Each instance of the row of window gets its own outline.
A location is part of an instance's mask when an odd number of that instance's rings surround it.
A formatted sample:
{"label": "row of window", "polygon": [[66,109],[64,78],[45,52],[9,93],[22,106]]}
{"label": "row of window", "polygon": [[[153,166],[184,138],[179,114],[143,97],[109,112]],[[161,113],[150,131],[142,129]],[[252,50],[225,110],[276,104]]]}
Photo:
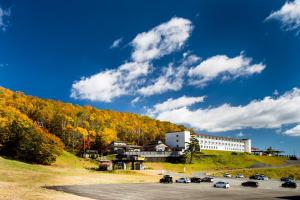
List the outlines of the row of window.
{"label": "row of window", "polygon": [[204,139],[220,140],[223,141],[238,142],[242,142],[242,140],[240,140],[229,138],[223,138],[219,137],[221,138],[217,137],[205,136],[199,136],[199,140]]}
{"label": "row of window", "polygon": [[[210,146],[200,145],[200,148],[203,149],[213,149],[217,150],[219,148],[215,146]],[[226,146],[225,150],[232,151],[244,151],[244,149],[242,148],[227,148]]]}
{"label": "row of window", "polygon": [[244,143],[237,143],[239,144],[233,143],[221,142],[217,142],[205,141],[201,140],[200,143],[203,144],[203,143],[207,144],[224,145],[238,147],[243,147],[244,145]]}

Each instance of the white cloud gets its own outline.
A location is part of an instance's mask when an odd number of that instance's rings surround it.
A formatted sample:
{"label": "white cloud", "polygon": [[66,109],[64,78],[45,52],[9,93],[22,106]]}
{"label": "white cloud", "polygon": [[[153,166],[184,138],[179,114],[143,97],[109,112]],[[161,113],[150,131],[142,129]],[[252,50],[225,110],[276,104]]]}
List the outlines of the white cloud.
{"label": "white cloud", "polygon": [[283,134],[290,136],[300,136],[300,124],[296,126],[291,129],[285,131]]}
{"label": "white cloud", "polygon": [[149,85],[140,88],[137,92],[145,96],[150,96],[156,94],[160,94],[169,91],[177,91],[181,89],[183,85],[184,80],[183,79],[184,73],[185,75],[186,70],[185,68],[181,66],[182,67],[175,68],[170,65],[162,70],[162,75],[160,76],[156,79],[152,81],[153,83]]}
{"label": "white cloud", "polygon": [[138,97],[134,98],[131,102],[131,105],[134,105],[140,101],[140,97]]}
{"label": "white cloud", "polygon": [[131,62],[121,65],[119,68],[111,70],[107,70],[91,76],[89,77],[84,77],[79,81],[73,83],[71,93],[71,97],[77,99],[87,99],[92,101],[96,101],[111,102],[115,98],[123,95],[127,95],[132,92],[133,88],[139,84],[139,80],[138,79],[147,74],[151,66],[147,63],[138,63]]}
{"label": "white cloud", "polygon": [[[151,71],[151,61],[155,59],[171,53],[181,48],[189,36],[192,29],[192,25],[190,21],[186,19],[174,17],[170,21],[163,23],[147,32],[138,34],[131,43],[133,47],[132,60],[123,64],[115,69],[106,70],[89,77],[84,77],[80,80],[73,83],[71,91],[71,97],[77,99],[86,99],[94,101],[99,101],[110,102],[115,98],[125,95],[135,95],[137,90],[146,95],[146,93],[153,94],[163,92],[160,84],[167,84],[163,86],[168,90],[176,90],[181,89],[183,72],[182,66],[176,69],[171,68],[167,68],[164,73],[165,76],[158,78],[159,82],[158,84],[149,85],[149,87],[141,86],[146,80],[144,80]],[[121,39],[117,39],[112,46],[117,46],[121,41]]]}
{"label": "white cloud", "polygon": [[[177,91],[181,89],[187,80],[186,74],[189,73],[191,85],[204,85],[209,81],[220,76],[222,80],[239,77],[261,72],[266,67],[262,64],[251,64],[251,58],[247,58],[242,55],[233,58],[229,58],[224,55],[220,55],[212,57],[200,63],[201,58],[193,54],[188,51],[183,54],[183,59],[173,62],[178,64],[176,68],[172,62],[168,67],[164,67],[159,76],[155,78],[150,77],[149,74],[156,70],[153,66],[153,61],[182,48],[187,40],[190,36],[193,26],[190,20],[182,18],[174,17],[174,18],[153,28],[147,32],[139,33],[130,43],[133,49],[130,60],[113,69],[107,69],[89,77],[84,77],[80,80],[73,83],[71,91],[71,97],[77,99],[85,99],[95,101],[111,102],[115,98],[127,95],[135,96],[139,95],[148,96],[156,94],[161,94],[168,91]],[[123,39],[121,37],[112,44],[112,47],[117,47]]]}
{"label": "white cloud", "polygon": [[189,67],[200,61],[200,58],[194,54],[184,53],[183,58],[180,62],[181,62],[178,67],[174,67],[172,62],[169,66],[162,69],[162,71],[161,75],[157,78],[151,81],[151,84],[141,87],[137,92],[142,95],[145,96],[149,96],[157,94],[161,94],[166,92],[169,91],[177,91],[181,89],[182,88],[185,81],[185,76],[187,72]]}
{"label": "white cloud", "polygon": [[193,27],[191,21],[183,18],[174,17],[170,21],[163,23],[147,32],[144,32],[137,35],[131,43],[134,49],[132,56],[132,60],[139,62],[143,62],[153,60],[169,54],[181,48],[189,37]]}
{"label": "white cloud", "polygon": [[278,90],[276,90],[278,89],[274,90],[273,94],[274,96],[278,96],[279,94]]}
{"label": "white cloud", "polygon": [[0,7],[0,30],[5,31],[7,27],[6,18],[10,16],[11,12],[10,13],[10,9],[4,9]]}
{"label": "white cloud", "polygon": [[187,107],[192,105],[196,103],[203,102],[205,97],[205,96],[196,97],[192,97],[182,96],[182,97],[175,99],[171,98],[166,101],[162,103],[157,104],[152,108],[154,109],[150,109],[147,111],[149,116],[150,115],[153,116],[158,115],[162,112],[166,112],[178,109],[178,108]]}
{"label": "white cloud", "polygon": [[99,101],[110,102],[113,98],[126,94],[125,90],[120,83],[121,81],[121,75],[119,71],[115,70],[108,70],[103,72],[90,76],[92,77],[84,77],[79,81],[73,83],[72,88],[71,97],[77,99],[88,99],[94,101]]}
{"label": "white cloud", "polygon": [[110,45],[111,50],[113,48],[118,48],[122,42],[123,40],[123,38],[118,38],[120,39],[115,40],[111,46]]}
{"label": "white cloud", "polygon": [[204,86],[210,81],[214,79],[219,77],[223,80],[233,79],[238,77],[250,75],[257,73],[261,73],[265,69],[265,65],[261,63],[257,64],[251,64],[252,60],[251,58],[246,57],[242,54],[236,57],[230,58],[225,55],[217,55],[209,58],[203,61],[195,67],[189,70],[188,75],[193,78],[190,80],[190,84],[193,85]]}
{"label": "white cloud", "polygon": [[267,20],[275,19],[280,21],[283,29],[288,31],[289,30],[298,30],[299,32],[300,24],[300,0],[295,0],[293,1],[288,1],[277,11],[271,13],[266,19]]}
{"label": "white cloud", "polygon": [[294,88],[293,90],[285,93],[277,98],[268,96],[261,100],[254,100],[246,105],[232,106],[228,104],[224,104],[218,107],[211,107],[204,109],[200,108],[192,110],[186,105],[178,106],[174,109],[162,109],[161,111],[157,111],[157,106],[165,103],[155,105],[152,109],[148,110],[148,113],[152,113],[152,116],[158,119],[170,121],[176,123],[187,124],[197,129],[214,132],[234,130],[238,130],[246,128],[279,128],[283,125],[298,123],[300,123],[300,89]]}
{"label": "white cloud", "polygon": [[240,133],[236,134],[237,137],[244,137],[244,133],[242,132],[238,132]]}

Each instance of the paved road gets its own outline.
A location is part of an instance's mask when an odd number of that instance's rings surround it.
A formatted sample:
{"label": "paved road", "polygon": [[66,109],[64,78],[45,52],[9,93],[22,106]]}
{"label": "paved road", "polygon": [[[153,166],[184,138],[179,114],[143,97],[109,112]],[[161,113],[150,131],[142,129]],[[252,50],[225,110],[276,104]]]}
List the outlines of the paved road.
{"label": "paved road", "polygon": [[176,183],[172,184],[147,183],[133,184],[108,184],[86,185],[59,186],[47,187],[49,189],[53,189],[93,199],[106,200],[156,200],[163,199],[167,200],[186,199],[204,199],[202,200],[211,199],[233,200],[248,199],[261,199],[265,200],[278,199],[276,200],[283,199],[300,200],[300,189],[280,188],[280,181],[261,181],[259,188],[245,188],[240,186],[241,180],[234,180],[228,180],[232,188],[228,189],[213,188],[211,183],[189,184],[180,184]]}

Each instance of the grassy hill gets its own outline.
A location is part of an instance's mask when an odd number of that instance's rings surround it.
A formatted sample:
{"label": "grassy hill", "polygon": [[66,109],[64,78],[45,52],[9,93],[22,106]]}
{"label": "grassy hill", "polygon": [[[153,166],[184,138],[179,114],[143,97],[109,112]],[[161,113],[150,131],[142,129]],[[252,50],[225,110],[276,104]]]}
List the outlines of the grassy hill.
{"label": "grassy hill", "polygon": [[154,175],[152,176],[146,174],[142,172],[134,172],[126,173],[128,172],[111,173],[101,172],[88,169],[99,165],[95,162],[92,162],[75,156],[72,154],[64,151],[63,154],[57,158],[56,162],[49,166],[34,164],[30,164],[19,161],[4,158],[0,156],[0,199],[4,199],[8,200],[13,199],[26,200],[33,199],[37,200],[58,199],[64,200],[75,199],[85,199],[76,196],[43,188],[43,186],[58,185],[90,184],[94,184],[125,183],[157,182],[159,177]]}
{"label": "grassy hill", "polygon": [[146,165],[151,169],[164,169],[170,171],[178,172],[182,173],[185,167],[187,173],[191,173],[197,171],[207,171],[224,170],[241,169],[254,167],[258,164],[261,166],[270,167],[275,166],[279,166],[283,164],[287,158],[283,157],[258,156],[241,153],[234,155],[230,152],[222,151],[217,151],[203,150],[202,153],[196,156],[192,164],[182,164],[162,163],[164,162],[158,163],[147,163]]}

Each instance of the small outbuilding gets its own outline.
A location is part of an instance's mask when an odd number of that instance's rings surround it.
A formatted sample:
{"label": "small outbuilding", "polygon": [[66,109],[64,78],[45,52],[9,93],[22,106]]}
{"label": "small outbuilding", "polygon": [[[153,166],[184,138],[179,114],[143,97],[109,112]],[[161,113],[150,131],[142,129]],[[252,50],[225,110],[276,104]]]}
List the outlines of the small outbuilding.
{"label": "small outbuilding", "polygon": [[155,141],[154,141],[151,143],[147,145],[146,145],[143,147],[144,151],[155,151],[159,152],[168,151],[171,149],[166,145],[161,142],[163,141],[157,140]]}

